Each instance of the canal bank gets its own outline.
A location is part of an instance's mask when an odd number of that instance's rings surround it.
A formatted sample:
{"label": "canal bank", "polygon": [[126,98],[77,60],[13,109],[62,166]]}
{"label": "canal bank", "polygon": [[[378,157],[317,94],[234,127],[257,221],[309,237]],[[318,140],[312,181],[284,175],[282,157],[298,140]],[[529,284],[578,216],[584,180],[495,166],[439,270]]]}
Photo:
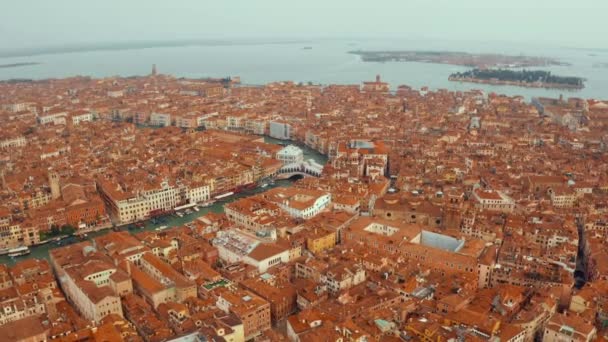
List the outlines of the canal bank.
{"label": "canal bank", "polygon": [[[203,216],[210,212],[217,213],[223,213],[225,204],[229,203],[241,198],[251,196],[268,190],[277,187],[290,187],[295,181],[287,179],[288,180],[278,180],[264,188],[258,187],[250,190],[246,190],[240,193],[221,200],[206,208],[202,208],[182,217],[175,215],[166,216],[155,223],[151,221],[146,221],[143,228],[136,228],[132,225],[122,226],[121,230],[127,231],[133,234],[143,231],[152,231],[162,226],[173,227],[180,226],[193,221],[199,217]],[[0,257],[0,263],[8,265],[12,265],[18,261],[30,258],[48,259],[50,249],[56,248],[74,243],[82,240],[75,236],[71,236],[62,240],[58,243],[53,241],[42,245],[34,246],[30,247],[31,253],[27,255],[11,258],[5,255]],[[266,143],[279,145],[292,144],[299,146],[303,151],[305,160],[312,159],[323,165],[327,162],[327,157],[321,154],[316,151],[296,142],[280,140],[268,137],[263,137]],[[110,228],[104,230],[87,233],[87,240],[91,240],[112,231]]]}

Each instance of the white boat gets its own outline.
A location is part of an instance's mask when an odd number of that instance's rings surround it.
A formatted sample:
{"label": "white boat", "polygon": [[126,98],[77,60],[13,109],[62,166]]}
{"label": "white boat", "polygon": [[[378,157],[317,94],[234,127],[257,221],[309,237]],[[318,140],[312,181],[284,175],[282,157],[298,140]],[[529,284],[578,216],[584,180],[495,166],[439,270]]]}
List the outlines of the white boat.
{"label": "white boat", "polygon": [[188,209],[185,211],[186,216],[187,215],[191,214],[194,212],[192,210]]}
{"label": "white boat", "polygon": [[187,203],[189,204],[182,205],[174,208],[173,210],[176,211],[180,211],[182,210],[191,208],[195,206],[197,204],[193,203]]}
{"label": "white boat", "polygon": [[162,226],[155,229],[157,231],[161,231],[169,228],[167,227],[169,226]]}
{"label": "white boat", "polygon": [[198,206],[194,206],[193,209],[194,211],[198,212],[199,210]]}
{"label": "white boat", "polygon": [[30,250],[27,246],[21,246],[23,247],[19,247],[11,249],[8,252],[8,256],[11,257],[21,256],[25,255],[30,254],[31,251]]}
{"label": "white boat", "polygon": [[184,214],[181,212],[176,212],[176,215],[180,217],[184,217]]}
{"label": "white boat", "polygon": [[206,202],[205,202],[201,204],[199,205],[204,208],[212,206],[215,202],[216,201],[208,201]]}
{"label": "white boat", "polygon": [[234,194],[234,192],[227,192],[229,193],[225,193],[221,195],[215,196],[215,199],[218,200],[228,197]]}
{"label": "white boat", "polygon": [[261,185],[261,188],[266,188],[268,185],[268,183],[265,183]]}

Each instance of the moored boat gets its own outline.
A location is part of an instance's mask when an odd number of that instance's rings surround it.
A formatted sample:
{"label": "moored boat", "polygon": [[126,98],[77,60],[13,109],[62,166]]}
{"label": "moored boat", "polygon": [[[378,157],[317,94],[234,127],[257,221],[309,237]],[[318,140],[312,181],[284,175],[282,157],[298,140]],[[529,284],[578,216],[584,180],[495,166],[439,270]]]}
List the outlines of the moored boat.
{"label": "moored boat", "polygon": [[14,257],[26,255],[31,253],[30,248],[26,246],[22,246],[20,247],[14,248],[9,250],[8,252],[8,256],[10,257]]}
{"label": "moored boat", "polygon": [[234,195],[234,192],[229,192],[216,196],[215,197],[216,200],[220,200],[230,196]]}
{"label": "moored boat", "polygon": [[216,202],[212,200],[205,202],[201,204],[200,203],[200,207],[206,208],[211,206]]}

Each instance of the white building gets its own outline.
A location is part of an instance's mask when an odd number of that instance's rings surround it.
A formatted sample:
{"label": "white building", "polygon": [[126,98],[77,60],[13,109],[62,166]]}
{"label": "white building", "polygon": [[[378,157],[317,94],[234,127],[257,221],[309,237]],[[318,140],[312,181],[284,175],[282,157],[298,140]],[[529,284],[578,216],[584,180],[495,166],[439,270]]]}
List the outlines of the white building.
{"label": "white building", "polygon": [[67,124],[66,123],[67,112],[59,110],[53,110],[37,117],[38,122],[43,125],[51,123],[55,125],[63,124]]}
{"label": "white building", "polygon": [[171,126],[172,123],[171,114],[153,112],[150,117],[150,123],[152,126],[165,127]]}
{"label": "white building", "polygon": [[288,263],[290,259],[290,252],[289,248],[284,248],[273,243],[261,243],[260,241],[237,230],[232,230],[228,231],[222,231],[218,232],[217,236],[213,241],[213,245],[218,249],[219,257],[222,261],[228,264],[242,262],[248,264],[257,268],[260,273],[266,272],[269,268],[282,263]]}
{"label": "white building", "polygon": [[304,158],[302,149],[298,147],[293,145],[289,145],[280,150],[276,155],[276,159],[286,164],[298,164],[303,162]]}
{"label": "white building", "polygon": [[190,187],[187,191],[187,195],[186,195],[189,202],[190,203],[199,203],[209,201],[210,197],[210,186],[205,184],[202,185]]}
{"label": "white building", "polygon": [[577,200],[578,195],[571,187],[567,187],[563,186],[564,187],[557,187],[549,188],[548,190],[553,206],[557,208],[565,208],[574,206]]}
{"label": "white building", "polygon": [[27,110],[31,107],[35,106],[35,103],[29,102],[20,102],[18,103],[6,104],[1,107],[6,110],[14,113],[23,111]]}
{"label": "white building", "polygon": [[128,223],[149,218],[151,212],[156,211],[166,211],[171,210],[177,206],[181,201],[180,190],[176,187],[171,185],[166,181],[160,182],[160,187],[143,191],[135,192],[125,192],[120,189],[116,189],[117,185],[107,182],[101,181],[99,187],[100,191],[104,199],[109,206],[111,214],[121,223]]}
{"label": "white building", "polygon": [[6,149],[25,146],[27,142],[25,136],[16,136],[14,137],[9,137],[1,138],[0,136],[0,148]]}
{"label": "white building", "polygon": [[284,140],[291,140],[292,138],[292,130],[291,125],[290,125],[286,123],[271,121],[269,125],[270,129],[269,135],[274,138]]}
{"label": "white building", "polygon": [[342,290],[350,288],[359,284],[366,280],[366,272],[363,266],[359,264],[355,264],[350,267],[339,266],[330,268],[322,277],[321,280],[326,286],[328,291],[334,294],[338,293]]}
{"label": "white building", "polygon": [[219,116],[219,114],[218,112],[214,112],[212,113],[208,113],[197,116],[197,126],[199,127],[203,127],[210,128],[205,124],[207,120],[209,120]]}
{"label": "white building", "polygon": [[116,314],[122,317],[123,316],[120,297],[113,293],[109,285],[96,286],[92,281],[83,281],[75,280],[66,272],[62,286],[68,299],[80,313],[84,318],[99,323],[103,318],[109,314]]}
{"label": "white building", "polygon": [[515,201],[505,194],[499,191],[492,190],[488,191],[478,189],[473,192],[473,197],[476,202],[476,208],[484,210],[506,212],[512,212],[515,208]]}
{"label": "white building", "polygon": [[93,115],[91,112],[82,110],[84,111],[78,111],[71,114],[71,118],[72,122],[74,125],[78,125],[82,122],[89,122],[93,121]]}
{"label": "white building", "polygon": [[264,195],[266,199],[277,204],[280,208],[291,216],[297,218],[309,219],[317,215],[331,204],[331,193],[316,190],[289,188],[274,188],[274,189],[267,191]]}
{"label": "white building", "polygon": [[107,91],[108,98],[109,97],[116,98],[124,96],[124,90],[120,89],[114,89]]}
{"label": "white building", "polygon": [[216,238],[212,242],[214,246],[218,249],[219,258],[227,264],[242,262],[245,256],[255,249],[261,242],[243,234],[236,230],[228,230],[226,231],[219,231]]}
{"label": "white building", "polygon": [[26,297],[17,296],[12,298],[8,297],[4,298],[0,306],[0,325],[3,325],[13,321],[36,315],[41,315],[46,313],[46,307],[44,303],[38,300],[38,296]]}
{"label": "white building", "polygon": [[259,244],[247,255],[243,259],[244,262],[257,268],[260,273],[264,273],[271,267],[284,263],[288,263],[290,259],[289,248],[283,248],[274,244]]}

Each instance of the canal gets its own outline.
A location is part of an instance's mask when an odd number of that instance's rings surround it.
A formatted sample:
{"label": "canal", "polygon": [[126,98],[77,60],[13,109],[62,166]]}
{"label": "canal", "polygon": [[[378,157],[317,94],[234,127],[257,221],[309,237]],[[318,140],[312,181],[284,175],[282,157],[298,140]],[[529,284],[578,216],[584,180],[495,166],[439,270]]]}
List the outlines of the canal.
{"label": "canal", "polygon": [[[146,221],[144,227],[140,229],[128,229],[135,228],[131,225],[122,227],[121,230],[128,231],[133,234],[143,231],[152,231],[162,226],[172,227],[181,226],[194,220],[210,212],[221,213],[224,211],[224,205],[241,198],[251,196],[268,190],[277,187],[290,187],[294,182],[293,180],[278,180],[264,188],[259,187],[251,190],[247,190],[217,202],[211,206],[206,208],[200,208],[199,212],[195,212],[180,218],[176,215],[166,216],[154,224],[150,221]],[[20,257],[12,258],[5,255],[0,257],[0,263],[9,265],[13,265],[15,262],[29,258],[49,259],[49,250],[80,241],[78,237],[69,237],[61,241],[62,245],[52,242],[40,246],[30,247],[31,253]],[[296,145],[302,149],[304,154],[304,160],[312,159],[323,166],[327,161],[327,157],[314,150],[307,147],[300,143],[280,140],[268,137],[264,137],[265,143],[282,145],[287,144],[292,144]],[[91,240],[112,231],[111,229],[88,233],[87,239]]]}

